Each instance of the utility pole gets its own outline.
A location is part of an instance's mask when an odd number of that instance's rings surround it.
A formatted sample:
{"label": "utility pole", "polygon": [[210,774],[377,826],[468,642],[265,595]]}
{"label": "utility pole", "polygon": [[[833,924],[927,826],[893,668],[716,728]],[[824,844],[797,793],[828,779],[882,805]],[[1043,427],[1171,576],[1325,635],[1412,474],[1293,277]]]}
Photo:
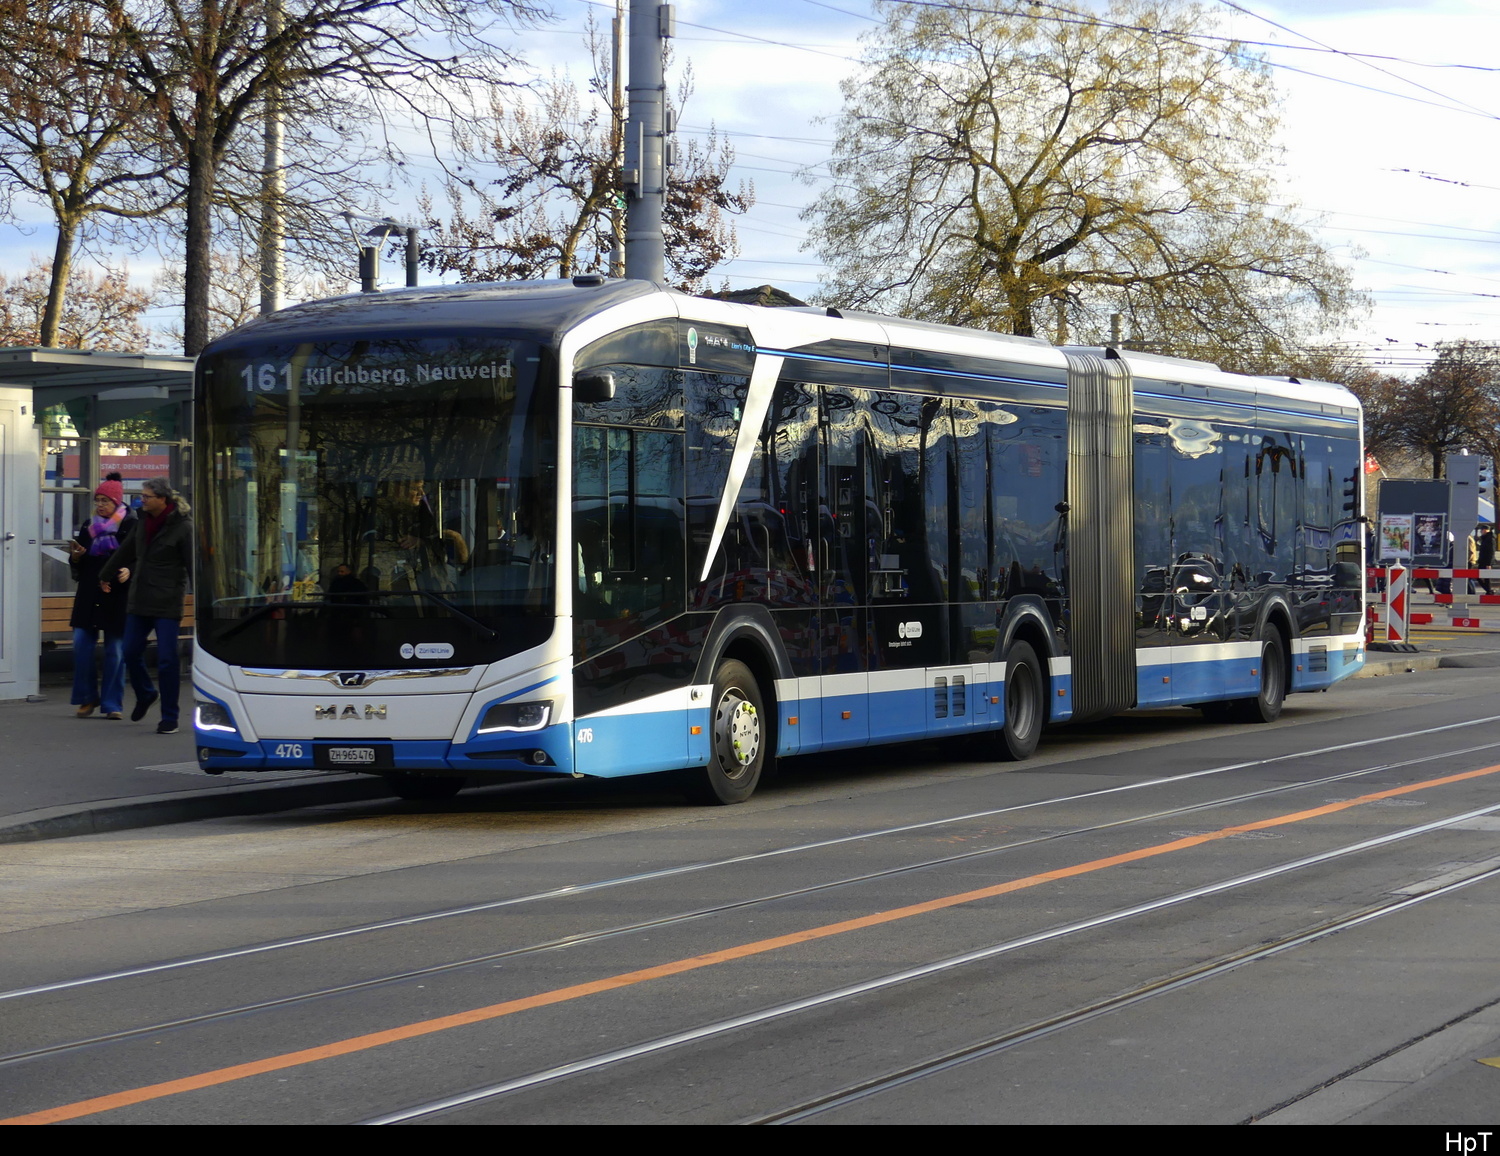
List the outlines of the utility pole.
{"label": "utility pole", "polygon": [[670,130],[665,113],[663,42],[674,34],[675,16],[671,5],[648,0],[631,0],[629,98],[630,117],[625,132],[625,166],[622,180],[627,196],[625,251],[625,276],[659,282],[664,279],[664,245],[662,221],[669,153],[667,139]]}
{"label": "utility pole", "polygon": [[[624,173],[624,151],[626,111],[624,98],[625,32],[624,0],[616,0],[616,13],[612,22],[611,87],[610,109],[611,113],[611,163],[614,171]],[[623,186],[610,205],[611,228],[613,243],[609,264],[609,276],[617,278],[625,277],[625,194]]]}
{"label": "utility pole", "polygon": [[[279,79],[269,85],[265,101],[264,154],[261,184],[261,214],[259,244],[260,274],[260,313],[269,314],[280,308],[284,279],[284,250],[283,245],[285,177],[284,173],[281,86]],[[266,12],[266,37],[268,42],[279,36],[284,28],[281,0],[269,0]]]}

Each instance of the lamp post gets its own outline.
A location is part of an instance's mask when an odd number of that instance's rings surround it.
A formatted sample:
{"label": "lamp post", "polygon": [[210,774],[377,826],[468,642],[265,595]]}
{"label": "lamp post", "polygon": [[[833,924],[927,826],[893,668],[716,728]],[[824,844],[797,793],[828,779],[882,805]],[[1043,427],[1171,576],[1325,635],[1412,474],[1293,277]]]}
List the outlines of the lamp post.
{"label": "lamp post", "polygon": [[[414,287],[418,286],[418,264],[420,252],[418,238],[419,226],[400,222],[391,217],[375,218],[344,211],[342,215],[349,224],[357,246],[359,255],[359,273],[362,292],[377,292],[380,244],[391,236],[404,234],[405,243],[406,286]],[[363,238],[375,238],[375,244],[364,244],[354,229],[354,221],[373,223],[373,227],[365,231]]]}

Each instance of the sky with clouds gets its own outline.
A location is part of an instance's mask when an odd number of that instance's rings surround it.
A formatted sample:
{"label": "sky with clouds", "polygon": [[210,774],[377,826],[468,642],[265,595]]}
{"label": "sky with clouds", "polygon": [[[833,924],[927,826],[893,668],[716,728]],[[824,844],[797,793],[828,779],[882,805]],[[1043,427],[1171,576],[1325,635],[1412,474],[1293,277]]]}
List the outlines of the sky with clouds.
{"label": "sky with clouds", "polygon": [[[1500,35],[1500,7],[1491,0],[1329,0],[1229,3],[1216,0],[1226,30],[1261,47],[1282,97],[1283,193],[1314,216],[1318,236],[1352,266],[1357,286],[1373,298],[1369,318],[1347,337],[1384,367],[1408,370],[1426,361],[1435,342],[1463,338],[1500,340],[1500,66],[1491,63]],[[734,175],[755,184],[756,205],[737,222],[741,256],[720,271],[734,288],[773,283],[797,295],[816,293],[821,267],[816,254],[802,248],[807,228],[798,215],[818,192],[841,99],[838,82],[857,71],[861,34],[875,25],[868,0],[679,0],[674,72],[691,60],[697,89],[682,118],[682,133],[703,133],[712,125],[728,135],[738,154]],[[515,33],[514,44],[538,76],[555,69],[585,80],[588,66],[581,33],[590,12],[606,27],[614,5],[596,0],[552,0],[556,19],[544,26]],[[0,225],[0,267],[14,274],[51,243],[41,217],[22,226]],[[399,215],[414,204],[413,191],[396,189],[384,211]],[[435,161],[414,157],[408,172],[417,179],[438,177]],[[149,282],[154,257],[130,257],[134,277]]]}

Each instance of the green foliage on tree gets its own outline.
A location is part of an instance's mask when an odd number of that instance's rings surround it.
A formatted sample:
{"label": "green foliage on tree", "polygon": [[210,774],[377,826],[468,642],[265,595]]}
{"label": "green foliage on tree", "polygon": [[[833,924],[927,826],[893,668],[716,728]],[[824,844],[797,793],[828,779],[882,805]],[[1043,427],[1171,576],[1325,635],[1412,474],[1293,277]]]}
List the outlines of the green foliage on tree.
{"label": "green foliage on tree", "polygon": [[1237,370],[1273,371],[1361,306],[1346,271],[1278,201],[1274,180],[1276,99],[1264,64],[1235,45],[1187,37],[1214,28],[1214,12],[1191,0],[1114,0],[1098,19],[1017,0],[974,0],[964,6],[886,4],[884,23],[868,36],[862,72],[846,83],[831,169],[836,181],[806,212],[813,247],[833,269],[823,300],[1066,342],[1103,343],[1118,312],[1136,348],[1215,361]]}

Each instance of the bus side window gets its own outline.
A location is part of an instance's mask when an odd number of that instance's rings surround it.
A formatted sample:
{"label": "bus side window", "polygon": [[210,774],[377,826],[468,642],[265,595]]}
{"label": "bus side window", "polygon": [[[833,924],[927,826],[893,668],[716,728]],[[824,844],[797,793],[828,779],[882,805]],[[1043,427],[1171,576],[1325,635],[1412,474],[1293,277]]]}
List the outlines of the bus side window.
{"label": "bus side window", "polygon": [[684,576],[683,438],[679,432],[580,425],[575,426],[573,526],[576,554],[574,604],[575,629],[581,653],[593,654],[683,611]]}

